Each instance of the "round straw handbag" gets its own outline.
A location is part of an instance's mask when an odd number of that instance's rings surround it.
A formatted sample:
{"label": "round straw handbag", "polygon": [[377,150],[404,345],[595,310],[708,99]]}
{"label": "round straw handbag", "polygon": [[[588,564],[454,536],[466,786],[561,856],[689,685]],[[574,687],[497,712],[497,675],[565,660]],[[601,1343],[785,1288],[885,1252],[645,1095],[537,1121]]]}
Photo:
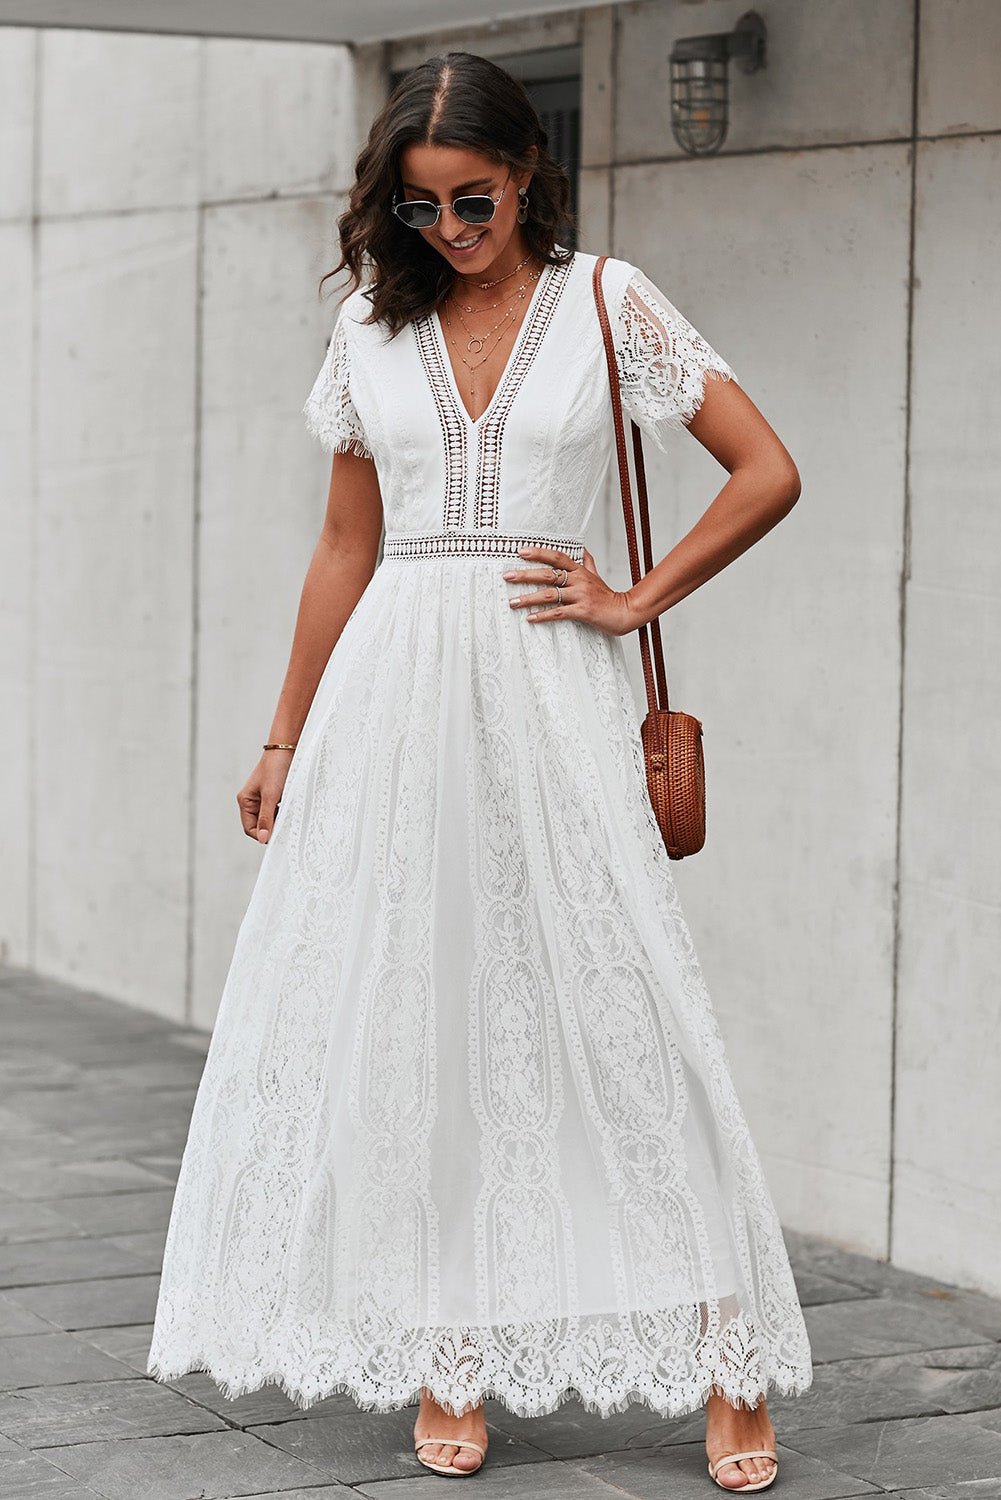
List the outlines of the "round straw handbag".
{"label": "round straw handbag", "polygon": [[[701,721],[690,714],[669,707],[659,616],[638,630],[648,710],[640,728],[650,800],[669,856],[677,860],[700,851],[706,839],[705,779]],[[594,266],[593,289],[605,349],[614,422],[617,460],[632,580],[636,584],[641,577],[619,377],[612,334],[600,276],[607,256],[600,256]],[[647,573],[653,566],[648,499],[640,428],[632,421],[631,433],[645,567]]]}

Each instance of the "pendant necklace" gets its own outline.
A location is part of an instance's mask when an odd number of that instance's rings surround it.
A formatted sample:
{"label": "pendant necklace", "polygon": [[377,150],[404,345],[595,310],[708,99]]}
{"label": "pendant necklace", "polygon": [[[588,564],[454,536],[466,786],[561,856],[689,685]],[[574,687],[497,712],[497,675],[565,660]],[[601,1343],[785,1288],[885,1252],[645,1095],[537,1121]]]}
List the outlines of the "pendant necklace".
{"label": "pendant necklace", "polygon": [[[493,333],[515,317],[521,304],[526,300],[528,289],[532,281],[537,281],[540,273],[533,273],[512,293],[495,303],[479,308],[457,302],[455,308],[458,319],[467,336],[467,351],[474,355],[480,354]],[[514,304],[507,306],[498,321],[488,329],[478,332],[470,328],[463,316],[463,311],[473,316],[489,313],[505,303]],[[445,308],[448,318],[448,305],[446,301]]]}
{"label": "pendant necklace", "polygon": [[[455,342],[448,299],[442,304],[449,341],[453,341],[460,361],[469,371],[469,404],[472,409],[476,406],[476,373],[489,359],[498,348],[525,298],[529,283],[539,281],[542,269],[529,273],[524,282],[513,292],[492,306],[484,309],[467,308],[472,316],[481,311],[489,311],[505,302],[513,302],[496,325],[482,335],[474,333],[462,317],[459,300],[455,299],[457,316],[467,336],[466,352],[463,351],[461,337]],[[482,290],[510,279],[532,259],[530,254],[513,272],[494,281],[478,284]],[[482,357],[470,359],[468,353]]]}

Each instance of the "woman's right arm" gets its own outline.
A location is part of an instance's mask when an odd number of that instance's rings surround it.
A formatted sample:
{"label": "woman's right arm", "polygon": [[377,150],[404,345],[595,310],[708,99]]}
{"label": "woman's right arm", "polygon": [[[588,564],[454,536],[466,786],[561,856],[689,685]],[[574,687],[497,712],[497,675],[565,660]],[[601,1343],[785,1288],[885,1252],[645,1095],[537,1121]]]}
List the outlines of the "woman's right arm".
{"label": "woman's right arm", "polygon": [[[298,738],[326,664],[344,626],[375,571],[383,521],[382,500],[374,460],[344,451],[334,453],[325,520],[302,589],[288,666],[267,741],[293,745]],[[292,757],[291,751],[266,750],[236,797],[245,834],[261,842],[268,842]]]}

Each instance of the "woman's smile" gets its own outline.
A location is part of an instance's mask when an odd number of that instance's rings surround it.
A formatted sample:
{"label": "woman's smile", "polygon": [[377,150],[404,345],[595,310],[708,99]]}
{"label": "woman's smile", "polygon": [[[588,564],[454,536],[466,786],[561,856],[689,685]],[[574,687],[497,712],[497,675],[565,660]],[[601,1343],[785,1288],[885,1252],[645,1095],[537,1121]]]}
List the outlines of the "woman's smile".
{"label": "woman's smile", "polygon": [[488,237],[488,230],[468,232],[462,236],[452,240],[442,239],[442,243],[446,253],[453,257],[463,259],[473,256]]}

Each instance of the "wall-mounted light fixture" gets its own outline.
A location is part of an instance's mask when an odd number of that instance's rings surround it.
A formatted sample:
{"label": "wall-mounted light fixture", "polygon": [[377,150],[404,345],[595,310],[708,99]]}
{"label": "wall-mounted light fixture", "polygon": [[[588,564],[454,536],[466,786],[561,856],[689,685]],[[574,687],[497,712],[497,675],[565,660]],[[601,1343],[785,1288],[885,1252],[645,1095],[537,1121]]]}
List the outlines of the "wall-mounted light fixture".
{"label": "wall-mounted light fixture", "polygon": [[711,154],[718,150],[725,139],[728,126],[728,59],[736,57],[743,72],[750,73],[765,65],[766,27],[758,11],[750,10],[742,15],[731,32],[700,35],[677,39],[670,54],[671,78],[671,124],[675,139],[686,153],[697,156]]}

